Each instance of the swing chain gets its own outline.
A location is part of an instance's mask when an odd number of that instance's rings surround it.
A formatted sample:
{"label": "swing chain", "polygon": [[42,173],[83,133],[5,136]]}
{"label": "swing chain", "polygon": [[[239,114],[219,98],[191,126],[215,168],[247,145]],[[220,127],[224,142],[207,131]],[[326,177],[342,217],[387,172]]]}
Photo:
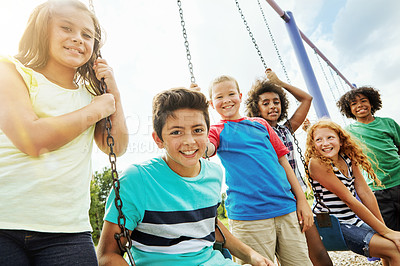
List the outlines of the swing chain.
{"label": "swing chain", "polygon": [[270,37],[275,49],[279,60],[283,70],[288,84],[291,84],[291,81],[288,75],[287,70],[283,61],[277,45],[272,33],[271,29],[267,20],[263,9],[261,5],[260,0],[257,0],[258,5],[263,18],[264,22],[266,26]]}
{"label": "swing chain", "polygon": [[93,0],[89,0],[89,10],[94,13],[95,13],[94,4],[93,5]]}
{"label": "swing chain", "polygon": [[[117,170],[116,169],[116,155],[114,152],[114,139],[111,133],[112,125],[110,117],[105,117],[105,128],[107,133],[107,137],[106,141],[108,146],[110,150],[109,155],[109,159],[111,167],[111,174],[113,181],[112,186],[114,190],[115,194],[115,205],[118,211],[118,225],[121,229],[121,233],[116,233],[114,236],[120,249],[122,254],[126,252],[130,261],[131,265],[135,266],[134,260],[130,250],[132,246],[131,238],[128,230],[125,226],[126,222],[126,218],[122,211],[123,204],[120,195],[120,183]],[[102,93],[106,93],[107,87],[103,77],[101,80]],[[121,241],[121,237],[125,237],[127,241],[127,245],[123,245]]]}
{"label": "swing chain", "polygon": [[183,10],[181,4],[181,0],[177,0],[177,2],[179,9],[179,14],[180,14],[182,30],[184,39],[184,43],[186,50],[186,54],[188,62],[188,65],[191,77],[191,83],[193,84],[195,83],[195,79],[193,71],[193,65],[191,61],[191,56],[189,48],[189,43],[187,37],[186,29],[185,26],[185,22],[183,16]]}
{"label": "swing chain", "polygon": [[293,130],[289,118],[287,121],[287,125],[292,136],[297,149],[297,151],[304,166],[305,173],[309,183],[312,189],[314,196],[316,200],[316,204],[314,206],[312,210],[313,213],[315,213],[315,209],[317,205],[319,205],[328,210],[328,214],[331,210],[322,202],[321,197],[319,193],[318,194],[315,187],[313,184],[313,180],[310,175],[308,165],[307,165],[298,141],[295,135]]}
{"label": "swing chain", "polygon": [[245,26],[247,31],[248,31],[249,35],[250,36],[259,56],[261,61],[262,61],[264,68],[267,69],[268,67],[265,61],[257,44],[252,32],[251,31],[250,27],[248,25],[247,20],[246,20],[241,8],[240,8],[238,0],[235,0],[235,2],[241,17]]}

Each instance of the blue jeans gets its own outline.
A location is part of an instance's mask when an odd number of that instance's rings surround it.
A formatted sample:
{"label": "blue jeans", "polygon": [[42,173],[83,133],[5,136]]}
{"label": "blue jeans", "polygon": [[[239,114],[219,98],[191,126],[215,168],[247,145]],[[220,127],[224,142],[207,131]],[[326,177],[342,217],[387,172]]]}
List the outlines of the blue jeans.
{"label": "blue jeans", "polygon": [[370,257],[369,250],[369,244],[372,237],[376,232],[368,225],[364,223],[359,227],[353,225],[340,223],[341,229],[346,243],[349,249],[354,252],[363,256]]}
{"label": "blue jeans", "polygon": [[0,265],[4,266],[19,265],[88,265],[86,266],[98,265],[94,246],[90,232],[76,233],[46,233],[21,230],[4,230],[0,229]]}

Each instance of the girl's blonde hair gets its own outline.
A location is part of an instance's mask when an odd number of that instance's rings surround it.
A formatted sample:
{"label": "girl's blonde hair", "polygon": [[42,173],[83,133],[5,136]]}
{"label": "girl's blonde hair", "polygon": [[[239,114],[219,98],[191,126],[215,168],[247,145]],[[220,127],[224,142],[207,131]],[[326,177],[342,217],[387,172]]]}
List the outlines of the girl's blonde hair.
{"label": "girl's blonde hair", "polygon": [[101,28],[97,18],[87,7],[87,6],[78,0],[49,0],[46,2],[41,4],[34,9],[30,16],[25,30],[20,41],[18,54],[15,56],[21,63],[30,68],[35,69],[39,69],[47,65],[49,54],[49,21],[58,13],[56,12],[66,6],[72,6],[87,13],[91,18],[93,22],[95,30],[93,53],[89,61],[77,69],[77,73],[75,78],[75,82],[82,80],[82,82],[88,85],[88,89],[92,94],[99,95],[101,94],[100,87],[100,82],[96,77],[93,68],[94,62],[100,55],[100,48],[102,44],[101,39]]}
{"label": "girl's blonde hair", "polygon": [[320,160],[327,168],[333,171],[332,160],[329,158],[323,156],[316,150],[314,140],[315,135],[315,131],[320,128],[327,128],[332,130],[338,135],[341,145],[339,152],[346,154],[350,158],[352,162],[355,167],[361,167],[367,174],[369,179],[373,181],[374,186],[382,186],[381,181],[377,177],[375,173],[367,156],[365,155],[360,146],[341,126],[336,123],[332,121],[327,119],[323,119],[312,125],[308,130],[306,142],[305,159],[307,165],[309,165],[310,159],[313,158]]}

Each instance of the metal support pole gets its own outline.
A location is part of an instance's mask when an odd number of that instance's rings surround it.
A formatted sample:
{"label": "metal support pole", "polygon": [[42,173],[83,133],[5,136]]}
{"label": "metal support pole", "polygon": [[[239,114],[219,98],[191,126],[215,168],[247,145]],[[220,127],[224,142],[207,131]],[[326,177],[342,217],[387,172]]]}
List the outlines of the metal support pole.
{"label": "metal support pole", "polygon": [[291,42],[293,47],[301,70],[306,83],[308,89],[310,93],[313,97],[313,104],[318,118],[326,117],[330,117],[328,110],[326,106],[318,84],[315,75],[308,57],[301,37],[293,15],[290,11],[286,12],[286,13],[290,19],[285,24],[289,34]]}

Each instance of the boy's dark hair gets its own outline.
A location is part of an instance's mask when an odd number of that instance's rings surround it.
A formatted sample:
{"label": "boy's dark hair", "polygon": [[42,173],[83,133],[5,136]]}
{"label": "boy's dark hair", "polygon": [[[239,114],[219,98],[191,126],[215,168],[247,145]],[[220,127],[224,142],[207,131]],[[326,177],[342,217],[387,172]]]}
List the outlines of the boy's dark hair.
{"label": "boy's dark hair", "polygon": [[276,122],[279,122],[287,118],[288,114],[289,101],[288,100],[285,92],[282,88],[267,80],[265,78],[256,80],[251,89],[248,93],[248,97],[245,102],[246,108],[246,115],[250,117],[261,117],[261,114],[258,105],[260,95],[267,92],[272,92],[278,94],[281,104],[281,114]]}
{"label": "boy's dark hair", "polygon": [[355,100],[356,96],[358,96],[361,94],[367,97],[371,105],[371,114],[374,115],[374,113],[382,108],[382,103],[380,95],[378,90],[372,87],[368,86],[363,86],[358,88],[350,90],[343,95],[341,97],[337,103],[336,104],[342,114],[348,118],[356,119],[355,115],[351,112],[351,105],[350,107],[351,102]]}
{"label": "boy's dark hair", "polygon": [[175,88],[167,90],[157,94],[153,99],[153,107],[152,111],[153,121],[153,128],[159,138],[162,140],[162,129],[164,126],[168,117],[173,116],[175,111],[181,109],[192,109],[201,111],[203,113],[207,127],[207,131],[209,131],[210,125],[210,121],[208,109],[209,105],[208,101],[203,93],[187,89],[182,87],[183,88]]}

